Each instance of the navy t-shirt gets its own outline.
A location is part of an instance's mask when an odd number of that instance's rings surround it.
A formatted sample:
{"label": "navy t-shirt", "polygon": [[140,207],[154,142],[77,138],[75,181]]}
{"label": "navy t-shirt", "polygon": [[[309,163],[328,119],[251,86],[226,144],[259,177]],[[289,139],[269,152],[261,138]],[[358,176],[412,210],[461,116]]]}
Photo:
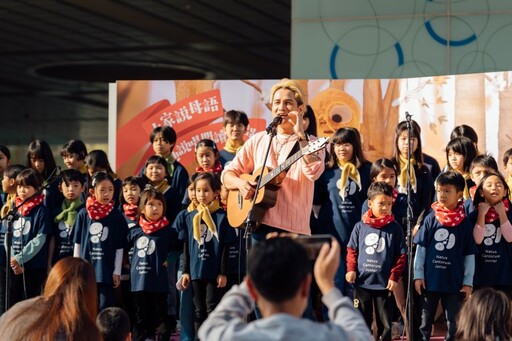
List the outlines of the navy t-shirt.
{"label": "navy t-shirt", "polygon": [[357,260],[357,275],[355,284],[360,287],[373,290],[385,290],[388,284],[392,267],[401,255],[406,253],[406,249],[405,238],[401,227],[395,220],[381,228],[375,228],[360,221],[356,224],[352,232],[348,246],[357,251],[358,255]]}
{"label": "navy t-shirt", "polygon": [[[475,274],[473,282],[474,286],[512,286],[512,263],[511,244],[504,239],[501,232],[500,222],[498,218],[494,222],[485,224],[485,229],[483,242],[477,246],[479,252],[475,257]],[[478,216],[478,211],[474,211],[468,218],[474,227]],[[512,215],[512,211],[507,213],[510,222]]]}
{"label": "navy t-shirt", "polygon": [[330,234],[336,237],[342,246],[346,246],[349,240],[352,231],[355,224],[361,220],[361,209],[363,204],[367,197],[367,193],[370,182],[369,174],[371,163],[365,161],[359,169],[362,189],[353,180],[348,179],[349,183],[346,188],[345,198],[343,201],[340,195],[339,181],[341,177],[341,169],[336,166],[330,169],[326,169],[320,177],[315,183],[315,188],[316,194],[315,205],[322,205],[319,213],[317,233],[323,233]]}
{"label": "navy t-shirt", "polygon": [[96,277],[96,283],[113,284],[112,276],[114,271],[116,250],[124,248],[126,241],[126,236],[128,228],[125,220],[121,213],[116,209],[112,210],[109,215],[99,220],[94,220],[89,217],[87,210],[84,207],[79,213],[73,229],[73,242],[81,245],[81,252],[80,257],[90,262],[94,266]]}
{"label": "navy t-shirt", "polygon": [[197,212],[196,210],[184,215],[181,223],[185,225],[179,227],[176,225],[179,232],[179,239],[187,243],[189,254],[184,256],[189,258],[191,280],[206,279],[214,280],[221,272],[221,265],[223,249],[236,240],[234,229],[228,225],[226,213],[223,209],[219,209],[211,214],[211,215],[217,229],[218,238],[209,230],[204,222],[201,222],[201,236],[203,243],[201,246],[193,237],[193,227],[192,220]]}
{"label": "navy t-shirt", "polygon": [[48,210],[44,205],[40,204],[32,209],[27,216],[21,217],[17,220],[13,222],[12,247],[12,252],[11,257],[21,253],[25,245],[39,234],[47,235],[45,244],[41,250],[34,257],[24,264],[24,267],[28,269],[46,269],[48,265],[48,246],[50,237],[52,233],[52,227]]}
{"label": "navy t-shirt", "polygon": [[[69,226],[63,221],[56,223],[54,219],[59,214],[62,212],[62,207],[52,214],[53,230],[53,234],[55,238],[55,248],[54,253],[52,257],[52,264],[54,264],[59,260],[66,257],[73,256],[74,244],[72,238],[72,230],[73,226]],[[83,204],[76,210],[79,211],[86,206]]]}
{"label": "navy t-shirt", "polygon": [[150,234],[146,234],[139,225],[130,229],[127,238],[128,246],[133,248],[133,255],[131,261],[131,270],[130,274],[131,284],[131,291],[168,292],[169,288],[167,270],[164,263],[172,244],[173,233],[175,237],[177,232],[168,225],[161,229]]}
{"label": "navy t-shirt", "polygon": [[463,286],[464,270],[464,258],[469,255],[476,254],[477,250],[473,236],[473,226],[467,217],[458,225],[454,227],[447,227],[442,225],[435,217],[435,212],[431,211],[424,220],[419,230],[414,239],[414,243],[422,246],[426,248],[426,253],[424,269],[424,276],[427,291],[449,293],[458,293]]}
{"label": "navy t-shirt", "polygon": [[224,170],[225,165],[234,159],[235,155],[236,155],[235,153],[231,153],[223,149],[224,150],[219,151],[219,160],[222,167]]}

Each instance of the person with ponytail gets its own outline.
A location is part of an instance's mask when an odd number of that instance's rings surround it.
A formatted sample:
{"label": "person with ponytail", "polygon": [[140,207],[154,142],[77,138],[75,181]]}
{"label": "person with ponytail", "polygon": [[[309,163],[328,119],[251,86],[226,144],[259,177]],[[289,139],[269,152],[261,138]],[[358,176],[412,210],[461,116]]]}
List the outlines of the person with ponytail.
{"label": "person with ponytail", "polygon": [[91,262],[95,270],[99,299],[99,310],[103,309],[114,305],[114,289],[120,285],[120,280],[124,247],[126,243],[127,223],[120,211],[114,208],[114,180],[111,175],[106,172],[97,172],[92,175],[91,186],[89,190],[89,196],[86,201],[86,207],[80,211],[73,227],[74,257],[79,257]]}
{"label": "person with ponytail", "polygon": [[131,289],[134,306],[135,316],[132,340],[144,340],[154,337],[152,327],[156,325],[156,333],[161,340],[168,340],[171,333],[167,312],[167,298],[169,287],[167,272],[165,268],[167,255],[170,250],[177,247],[177,234],[175,229],[171,228],[169,221],[165,215],[166,202],[162,194],[148,184],[146,189],[142,192],[139,205],[139,216],[137,225],[131,228],[127,237],[128,247],[133,247],[130,276],[131,280]]}
{"label": "person with ponytail", "polygon": [[79,258],[67,257],[58,261],[49,273],[42,295],[20,302],[15,305],[0,318],[0,334],[3,339],[13,341],[66,340],[83,341],[96,340],[101,340],[101,336],[96,326],[95,321],[97,313],[97,293],[95,283],[95,274],[92,265],[88,262]]}
{"label": "person with ponytail", "polygon": [[197,175],[194,181],[195,195],[198,203],[196,209],[186,216],[182,226],[176,226],[179,232],[179,239],[184,241],[183,273],[180,284],[185,288],[192,284],[194,294],[193,299],[195,307],[195,329],[196,333],[202,323],[219,302],[221,297],[222,288],[226,286],[227,280],[226,273],[228,254],[228,247],[236,238],[233,229],[228,225],[226,213],[215,198],[219,195],[221,188],[221,183],[217,174],[204,172]]}

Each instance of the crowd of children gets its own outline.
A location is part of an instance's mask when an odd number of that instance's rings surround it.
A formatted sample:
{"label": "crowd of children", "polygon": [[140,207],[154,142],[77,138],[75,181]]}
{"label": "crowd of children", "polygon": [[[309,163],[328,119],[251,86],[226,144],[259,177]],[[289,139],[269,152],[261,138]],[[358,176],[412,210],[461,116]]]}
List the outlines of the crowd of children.
{"label": "crowd of children", "polygon": [[[57,178],[55,160],[48,144],[42,140],[35,140],[28,146],[26,165],[10,164],[10,149],[0,144],[0,173],[2,177],[0,247],[0,316],[7,306],[39,294],[49,268],[64,257],[81,257],[93,265],[96,276],[99,309],[120,305],[126,310],[132,324],[132,339],[141,340],[157,335],[161,339],[168,340],[179,314],[182,340],[193,340],[199,327],[230,287],[242,281],[245,273],[245,248],[242,231],[229,225],[227,217],[227,191],[221,183],[222,170],[243,146],[249,120],[244,112],[232,110],[224,114],[225,149],[219,151],[212,140],[199,140],[195,149],[197,167],[191,177],[171,153],[178,137],[171,127],[155,127],[149,138],[155,154],[149,157],[137,176],[119,179],[111,168],[106,153],[101,150],[88,151],[81,140],[72,140],[64,144],[60,153],[67,168]],[[413,276],[415,292],[419,295],[417,312],[418,338],[429,339],[440,300],[447,319],[447,339],[452,341],[455,331],[455,317],[464,299],[483,287],[492,287],[512,296],[512,232],[509,187],[512,183],[512,148],[505,153],[503,160],[506,177],[500,174],[497,162],[492,156],[478,153],[476,133],[468,126],[456,127],[446,148],[446,165],[442,172],[436,159],[422,153],[421,128],[413,120],[411,132],[406,121],[396,126],[394,154],[371,163],[365,159],[359,130],[349,127],[339,128],[331,138],[323,174],[315,181],[311,225],[312,234],[328,233],[339,241],[343,258],[335,278],[335,286],[351,297],[370,327],[375,319],[377,339],[390,340],[394,304],[398,309],[398,315],[405,321],[406,297],[413,297],[406,290],[407,275]],[[405,239],[409,224],[416,249],[408,250]],[[407,274],[407,254],[415,253],[413,274]],[[407,189],[411,191],[411,220],[407,221]],[[9,288],[5,288],[7,274],[11,279]],[[305,128],[311,116],[304,116]],[[305,129],[312,136],[316,131]],[[10,240],[4,239],[9,230]]]}

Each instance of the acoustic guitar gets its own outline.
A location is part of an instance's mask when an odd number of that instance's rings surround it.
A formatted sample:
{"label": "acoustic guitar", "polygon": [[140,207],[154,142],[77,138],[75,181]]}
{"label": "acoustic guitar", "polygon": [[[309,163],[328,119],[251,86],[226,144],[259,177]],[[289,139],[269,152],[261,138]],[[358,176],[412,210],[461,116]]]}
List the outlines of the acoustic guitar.
{"label": "acoustic guitar", "polygon": [[[264,215],[267,210],[275,205],[277,198],[277,191],[280,187],[280,185],[284,178],[286,170],[303,156],[313,153],[322,149],[328,142],[330,138],[322,137],[314,141],[310,141],[307,146],[298,151],[281,164],[272,170],[265,166],[257,169],[251,174],[242,174],[240,178],[251,181],[258,182],[261,172],[263,167],[263,175],[255,202],[253,212],[254,220],[258,223]],[[227,215],[229,224],[233,227],[240,229],[246,220],[251,208],[252,199],[244,199],[240,194],[238,189],[229,190],[227,202]]]}

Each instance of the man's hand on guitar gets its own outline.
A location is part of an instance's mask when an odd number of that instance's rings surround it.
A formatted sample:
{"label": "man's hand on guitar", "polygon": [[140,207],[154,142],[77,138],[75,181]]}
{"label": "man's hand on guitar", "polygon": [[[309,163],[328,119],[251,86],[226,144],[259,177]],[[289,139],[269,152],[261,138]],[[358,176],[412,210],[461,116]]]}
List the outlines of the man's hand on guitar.
{"label": "man's hand on guitar", "polygon": [[254,196],[257,183],[253,181],[250,181],[246,180],[242,182],[240,188],[239,186],[239,191],[241,195],[245,200],[249,200],[250,199]]}

